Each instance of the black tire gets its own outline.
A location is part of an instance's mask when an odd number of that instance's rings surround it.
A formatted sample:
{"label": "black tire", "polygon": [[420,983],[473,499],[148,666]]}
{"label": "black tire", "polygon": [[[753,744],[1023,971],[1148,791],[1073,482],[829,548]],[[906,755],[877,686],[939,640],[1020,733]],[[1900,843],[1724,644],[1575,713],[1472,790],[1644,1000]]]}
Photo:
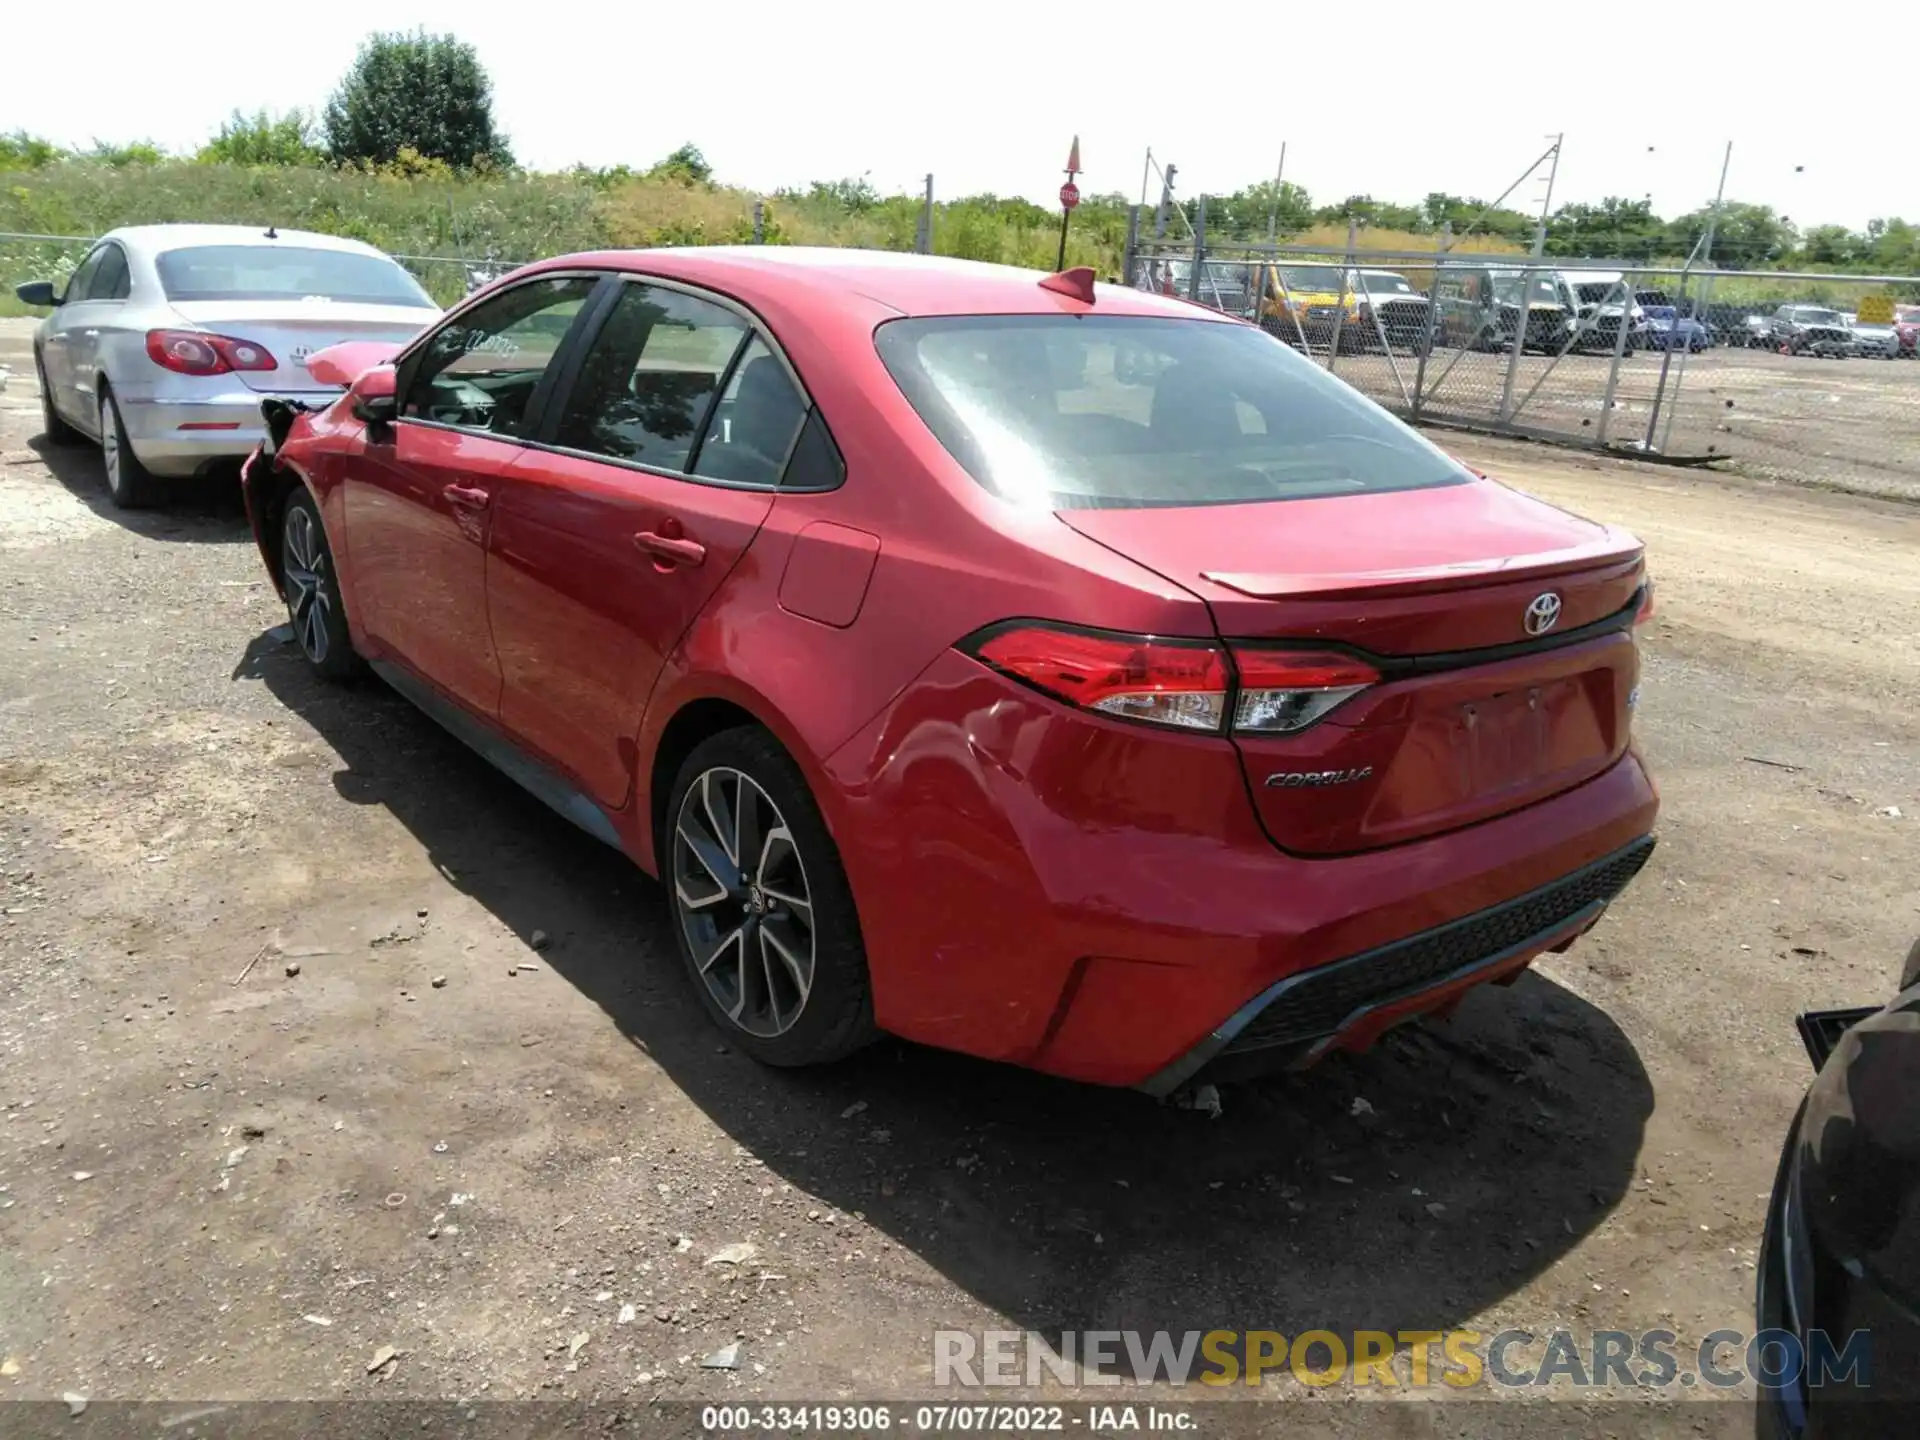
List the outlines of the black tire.
{"label": "black tire", "polygon": [[858,917],[840,857],[800,769],[770,733],[754,725],[716,733],[694,748],[680,768],[663,818],[658,853],[678,948],[700,1002],[729,1041],[763,1064],[786,1067],[818,1065],[842,1058],[875,1039],[870,984]]}
{"label": "black tire", "polygon": [[40,355],[35,351],[35,370],[39,389],[42,414],[42,433],[50,444],[61,446],[71,446],[80,443],[84,438],[78,430],[60,417],[54,405],[49,384]]}
{"label": "black tire", "polygon": [[316,504],[302,485],[288,497],[279,517],[281,576],[294,643],[315,672],[331,681],[349,681],[361,675],[364,665],[353,648],[334,561]]}
{"label": "black tire", "polygon": [[144,466],[131,446],[116,401],[103,378],[100,385],[99,419],[102,442],[103,463],[109,496],[119,509],[136,509],[150,507],[162,497],[161,484]]}

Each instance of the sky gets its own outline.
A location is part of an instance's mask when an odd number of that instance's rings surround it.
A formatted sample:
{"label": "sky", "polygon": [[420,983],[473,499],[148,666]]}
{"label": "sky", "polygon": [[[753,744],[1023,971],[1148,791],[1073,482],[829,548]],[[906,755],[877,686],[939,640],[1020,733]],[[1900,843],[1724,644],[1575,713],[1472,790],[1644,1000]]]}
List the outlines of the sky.
{"label": "sky", "polygon": [[[1228,193],[1274,174],[1284,141],[1287,177],[1324,204],[1358,193],[1412,203],[1434,189],[1493,200],[1564,132],[1553,203],[1651,197],[1658,214],[1675,215],[1710,202],[1729,141],[1728,198],[1772,205],[1802,226],[1920,213],[1920,169],[1913,157],[1920,11],[1910,0],[1860,0],[1827,32],[1802,9],[1789,21],[1689,0],[1463,9],[1375,0],[1342,25],[1338,10],[1222,9],[1120,0],[1082,7],[976,0],[945,6],[842,0],[735,0],[696,8],[467,1],[456,8],[393,0],[363,9],[301,6],[297,19],[190,24],[146,2],[95,0],[83,63],[15,62],[0,81],[0,133],[21,129],[67,144],[143,139],[190,152],[234,109],[321,107],[369,28],[450,30],[475,46],[493,81],[496,119],[526,167],[648,165],[686,141],[700,146],[722,181],[760,190],[861,175],[883,193],[917,192],[929,171],[942,197],[989,191],[1053,204],[1072,137],[1081,136],[1084,192],[1140,194],[1146,152],[1177,165],[1179,194]],[[1545,167],[1508,201],[1530,212],[1544,200]],[[1831,84],[1833,99],[1809,101],[1797,87]],[[1775,98],[1790,71],[1797,98]]]}

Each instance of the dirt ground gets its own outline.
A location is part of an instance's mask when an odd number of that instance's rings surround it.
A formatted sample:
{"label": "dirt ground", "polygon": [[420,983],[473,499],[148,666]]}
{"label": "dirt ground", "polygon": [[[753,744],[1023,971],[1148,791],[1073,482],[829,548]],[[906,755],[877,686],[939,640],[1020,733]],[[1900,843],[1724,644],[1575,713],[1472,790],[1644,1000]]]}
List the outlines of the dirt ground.
{"label": "dirt ground", "polygon": [[[322,687],[296,658],[232,492],[201,486],[158,513],[115,513],[92,452],[44,448],[21,321],[0,334],[0,618],[0,1396],[113,1399],[919,1396],[929,1391],[935,1329],[1645,1329],[1747,1329],[1764,1204],[1783,1132],[1809,1073],[1791,1022],[1797,1010],[1883,1000],[1920,919],[1920,511],[1891,503],[1443,437],[1464,458],[1554,502],[1631,527],[1649,543],[1661,609],[1648,634],[1639,736],[1664,793],[1661,850],[1594,935],[1510,988],[1477,994],[1456,1017],[1303,1076],[1229,1090],[1220,1119],[892,1043],[824,1073],[768,1073],[718,1042],[678,970],[658,888],[511,786],[389,691]],[[700,1359],[738,1340],[737,1370],[703,1369]]]}

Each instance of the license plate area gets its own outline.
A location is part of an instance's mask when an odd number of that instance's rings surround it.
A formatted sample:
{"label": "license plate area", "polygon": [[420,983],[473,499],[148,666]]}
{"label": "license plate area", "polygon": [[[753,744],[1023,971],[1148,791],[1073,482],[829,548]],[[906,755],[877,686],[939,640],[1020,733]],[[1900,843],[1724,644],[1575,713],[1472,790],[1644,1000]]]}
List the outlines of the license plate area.
{"label": "license plate area", "polygon": [[1529,783],[1548,771],[1553,761],[1551,740],[1555,718],[1582,700],[1576,682],[1564,679],[1545,681],[1464,702],[1459,707],[1453,724],[1453,754],[1465,794],[1486,794]]}

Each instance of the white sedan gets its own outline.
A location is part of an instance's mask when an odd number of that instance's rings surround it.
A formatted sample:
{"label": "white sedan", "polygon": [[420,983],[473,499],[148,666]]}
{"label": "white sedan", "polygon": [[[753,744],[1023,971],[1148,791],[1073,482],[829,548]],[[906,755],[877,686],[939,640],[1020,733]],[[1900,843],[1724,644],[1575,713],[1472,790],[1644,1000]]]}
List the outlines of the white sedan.
{"label": "white sedan", "polygon": [[44,280],[15,288],[21,301],[53,310],[35,331],[33,346],[46,435],[56,443],[90,439],[101,445],[108,488],[115,503],[129,507],[153,503],[164,495],[164,478],[201,474],[243,460],[262,436],[261,400],[269,396],[308,397],[333,390],[308,375],[306,357],[347,339],[405,342],[442,312],[412,276],[390,256],[361,242],[317,234],[252,227],[173,224],[120,228],[98,239],[63,289]]}

